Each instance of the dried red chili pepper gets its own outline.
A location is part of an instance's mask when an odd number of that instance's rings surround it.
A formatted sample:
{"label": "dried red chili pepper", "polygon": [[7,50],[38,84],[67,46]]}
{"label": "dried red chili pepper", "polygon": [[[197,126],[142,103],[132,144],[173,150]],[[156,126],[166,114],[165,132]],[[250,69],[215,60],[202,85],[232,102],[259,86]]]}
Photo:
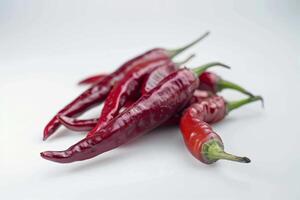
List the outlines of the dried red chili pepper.
{"label": "dried red chili pepper", "polygon": [[222,97],[218,96],[214,96],[200,103],[196,103],[190,106],[184,113],[181,119],[180,123],[180,127],[185,143],[187,147],[194,157],[204,163],[209,164],[213,163],[220,159],[224,159],[234,161],[247,163],[251,161],[246,157],[238,157],[224,152],[224,146],[222,141],[219,135],[213,131],[211,127],[208,123],[213,123],[221,120],[231,111],[244,105],[255,101],[262,100],[261,96],[256,96],[241,100],[232,102],[226,102]]}
{"label": "dried red chili pepper", "polygon": [[[76,119],[64,116],[59,116],[59,119],[62,125],[63,125],[70,130],[77,131],[91,131],[97,124],[99,120],[99,118],[85,119]],[[194,103],[199,103],[205,99],[210,97],[211,95],[210,93],[206,91],[196,90],[193,95],[188,105],[190,105]],[[181,116],[181,112],[180,112],[176,114],[166,122],[165,121],[164,125],[173,125],[178,124],[179,121]],[[121,108],[120,113],[125,110],[135,102],[133,101],[129,101]]]}
{"label": "dried red chili pepper", "polygon": [[192,46],[207,36],[209,34],[208,32],[193,42],[181,48],[174,50],[168,50],[160,48],[153,49],[143,54],[132,59],[124,64],[120,67],[114,72],[84,92],[78,97],[57,113],[52,119],[46,126],[44,130],[44,135],[43,139],[45,140],[51,135],[60,127],[60,123],[57,116],[64,115],[70,117],[75,117],[80,115],[84,112],[93,107],[105,99],[113,85],[117,82],[124,78],[125,74],[133,68],[138,65],[147,67],[149,65],[153,62],[156,62],[164,60],[169,60],[183,51]]}
{"label": "dried red chili pepper", "polygon": [[187,62],[195,56],[192,55],[182,62],[177,64],[171,61],[166,61],[154,62],[147,67],[141,66],[137,66],[131,69],[121,81],[116,84],[110,92],[106,99],[99,119],[97,124],[94,128],[94,130],[89,133],[88,137],[92,135],[101,129],[112,119],[119,114],[120,109],[125,105],[127,101],[134,98],[139,97],[141,84],[144,78],[148,76],[154,70],[161,67],[168,66],[171,68],[178,68],[182,64]]}
{"label": "dried red chili pepper", "polygon": [[166,121],[187,104],[191,98],[193,93],[197,88],[199,84],[198,75],[211,66],[212,65],[205,65],[205,66],[191,70],[184,68],[173,73],[168,76],[156,87],[147,94],[143,96],[131,106],[114,118],[102,129],[90,137],[86,138],[64,151],[48,151],[41,153],[42,158],[61,163],[66,163],[88,159],[113,149],[155,128]]}
{"label": "dried red chili pepper", "polygon": [[[203,72],[199,77],[200,82],[198,87],[203,90],[209,91],[215,93],[223,89],[228,88],[234,89],[239,91],[250,96],[254,96],[252,94],[240,86],[232,82],[227,81],[223,79],[219,76],[214,73],[210,72]],[[142,89],[142,95],[148,93],[152,89],[165,77],[169,74],[175,71],[178,67],[175,65],[164,65],[154,69],[149,75],[143,84]],[[88,131],[92,129],[97,124],[97,119],[78,120],[70,118],[64,116],[59,119],[62,124],[71,130],[78,131]],[[174,125],[178,123],[182,114],[178,113],[165,124],[170,125]],[[112,108],[107,109],[110,111]]]}
{"label": "dried red chili pepper", "polygon": [[[232,89],[240,92],[245,94],[249,96],[253,96],[251,93],[244,88],[235,83],[222,79],[221,77],[216,74],[212,72],[204,72],[199,78],[200,82],[199,87],[199,89],[209,91],[215,93],[219,92],[225,89]],[[142,89],[142,94],[144,94],[148,92],[153,88],[165,77],[176,70],[177,69],[172,66],[167,65],[156,69],[150,74],[148,78],[144,81]],[[99,80],[96,78],[88,84],[94,84],[101,80],[103,75],[99,75]],[[87,78],[87,80],[92,79],[97,76],[98,75]]]}
{"label": "dried red chili pepper", "polygon": [[242,87],[234,83],[223,79],[219,76],[216,74],[212,72],[206,72],[202,74],[199,76],[200,82],[199,89],[204,90],[210,91],[214,93],[216,93],[223,90],[224,89],[231,89],[236,90],[249,96],[253,96],[251,93]]}
{"label": "dried red chili pepper", "polygon": [[109,75],[107,74],[100,74],[92,76],[91,76],[87,78],[82,80],[77,84],[82,85],[96,84],[96,83],[101,81]]}

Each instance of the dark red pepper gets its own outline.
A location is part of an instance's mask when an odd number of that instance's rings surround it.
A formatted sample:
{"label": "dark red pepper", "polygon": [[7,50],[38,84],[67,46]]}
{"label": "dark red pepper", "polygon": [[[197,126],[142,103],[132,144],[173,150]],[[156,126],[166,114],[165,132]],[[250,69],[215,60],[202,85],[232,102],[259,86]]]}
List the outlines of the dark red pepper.
{"label": "dark red pepper", "polygon": [[214,93],[216,93],[221,91],[224,89],[231,89],[236,90],[249,96],[253,96],[251,93],[242,87],[234,83],[223,79],[219,76],[216,74],[212,72],[204,72],[204,73],[200,75],[199,80],[200,78],[200,82],[199,89],[204,90],[210,91]]}
{"label": "dark red pepper", "polygon": [[212,65],[206,65],[192,71],[185,68],[177,71],[171,74],[161,81],[161,83],[147,94],[143,96],[131,106],[114,118],[103,128],[90,137],[86,138],[64,151],[48,151],[41,153],[42,158],[61,163],[66,163],[88,159],[113,149],[155,128],[166,121],[183,108],[189,102],[192,97],[192,95],[199,85],[198,75],[211,66]]}
{"label": "dark red pepper", "polygon": [[107,74],[100,74],[92,76],[91,76],[85,79],[81,80],[78,84],[81,85],[85,85],[96,84],[96,83],[101,81],[109,75]]}
{"label": "dark red pepper", "polygon": [[209,164],[215,162],[220,159],[225,159],[233,161],[248,163],[251,160],[246,157],[238,157],[224,152],[224,146],[222,141],[219,135],[213,131],[211,126],[207,123],[213,123],[219,121],[224,118],[227,113],[237,108],[249,103],[260,100],[262,101],[262,98],[259,96],[250,97],[239,101],[231,102],[226,102],[222,97],[218,96],[214,96],[205,100],[200,103],[195,103],[185,110],[180,122],[180,127],[185,143],[187,147],[194,157],[204,163]]}
{"label": "dark red pepper", "polygon": [[[97,124],[99,120],[99,118],[85,119],[84,120],[80,119],[76,119],[64,116],[59,116],[60,121],[64,126],[70,130],[77,131],[91,131]],[[210,97],[211,95],[210,93],[206,91],[196,90],[193,95],[188,105],[190,105],[194,103],[199,103],[205,99]],[[166,122],[165,121],[164,125],[174,125],[178,124],[179,121],[181,116],[181,112],[180,112],[178,113],[177,113],[171,118]],[[120,113],[130,106],[135,102],[133,101],[128,101],[124,107],[120,110]]]}
{"label": "dark red pepper", "polygon": [[151,50],[143,54],[132,59],[124,64],[114,72],[84,92],[78,97],[65,107],[56,114],[52,119],[46,126],[44,130],[44,134],[43,139],[45,140],[51,135],[59,128],[60,124],[58,117],[62,115],[70,117],[75,117],[80,115],[89,109],[97,105],[105,99],[114,84],[119,81],[123,79],[126,73],[138,65],[143,66],[147,66],[154,62],[165,60],[169,60],[183,51],[192,46],[201,40],[209,34],[208,32],[193,42],[181,48],[174,50],[169,50],[158,48]]}
{"label": "dark red pepper", "polygon": [[[168,60],[168,61],[162,60],[164,61],[155,62],[151,63],[148,67],[141,66],[137,66],[128,72],[124,78],[113,87],[105,101],[100,117],[97,124],[94,128],[89,134],[88,137],[92,135],[101,129],[112,119],[119,114],[120,109],[125,105],[128,100],[140,97],[140,90],[142,82],[152,71],[162,67],[168,66],[170,68],[178,68],[181,63],[180,63],[178,64]],[[195,55],[192,55],[182,62],[184,63],[190,60]]]}

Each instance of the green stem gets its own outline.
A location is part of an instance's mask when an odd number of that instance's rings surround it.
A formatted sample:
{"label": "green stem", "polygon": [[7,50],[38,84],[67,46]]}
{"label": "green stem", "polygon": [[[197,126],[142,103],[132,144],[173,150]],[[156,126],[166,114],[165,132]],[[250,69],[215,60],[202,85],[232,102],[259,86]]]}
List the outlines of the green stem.
{"label": "green stem", "polygon": [[236,101],[227,102],[227,112],[231,112],[233,110],[245,105],[256,101],[260,101],[262,102],[262,106],[264,106],[264,102],[262,97],[260,96],[254,96],[252,97],[251,97],[244,99]]}
{"label": "green stem", "polygon": [[210,62],[212,63],[208,63],[199,67],[193,69],[194,73],[198,76],[202,74],[205,71],[211,67],[216,66],[222,66],[222,67],[230,69],[230,67],[222,63],[218,62]]}
{"label": "green stem", "polygon": [[181,65],[185,64],[191,60],[195,57],[195,54],[193,54],[191,55],[184,60],[179,62],[174,63],[178,66],[182,66]]}
{"label": "green stem", "polygon": [[167,50],[168,53],[171,58],[173,58],[187,49],[193,46],[198,43],[198,42],[202,40],[209,35],[210,32],[209,31],[207,32],[192,42],[180,48],[172,50]]}
{"label": "green stem", "polygon": [[212,139],[203,145],[203,155],[208,162],[210,164],[217,161],[218,160],[222,159],[227,160],[244,163],[248,163],[252,161],[249,158],[245,157],[236,156],[225,152],[224,149],[224,148],[221,142],[215,139]]}
{"label": "green stem", "polygon": [[240,86],[232,82],[226,80],[220,79],[217,84],[218,90],[219,91],[220,91],[227,88],[227,89],[231,89],[236,90],[242,93],[252,97],[254,96],[253,94],[247,91],[247,90]]}

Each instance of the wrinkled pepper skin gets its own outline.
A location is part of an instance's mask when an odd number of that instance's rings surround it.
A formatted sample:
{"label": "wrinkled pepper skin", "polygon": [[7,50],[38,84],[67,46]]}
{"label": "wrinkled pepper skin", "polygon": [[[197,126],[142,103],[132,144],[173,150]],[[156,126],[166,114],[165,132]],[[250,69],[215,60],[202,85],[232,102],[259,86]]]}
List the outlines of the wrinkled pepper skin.
{"label": "wrinkled pepper skin", "polygon": [[60,115],[64,115],[70,117],[76,117],[80,115],[89,109],[97,105],[105,99],[114,84],[124,78],[125,74],[133,68],[139,65],[143,66],[147,66],[153,62],[156,62],[162,60],[169,60],[170,58],[166,50],[157,48],[149,51],[129,61],[124,64],[113,73],[109,75],[96,84],[92,86],[84,92],[78,97],[57,113],[52,119],[46,126],[44,130],[44,135],[43,139],[45,140],[55,132],[59,128],[60,124],[58,117]]}
{"label": "wrinkled pepper skin", "polygon": [[[63,125],[70,130],[77,131],[90,131],[97,125],[99,118],[85,119],[86,120],[71,118],[64,116],[59,116],[59,119],[62,124]],[[187,106],[188,106],[194,103],[199,103],[213,95],[210,92],[204,91],[197,89],[193,94],[193,95],[190,101]],[[180,119],[182,114],[180,110],[178,113],[177,113],[164,123],[163,125],[168,126],[175,125],[179,124]],[[125,106],[124,105],[120,111],[120,113],[121,113],[134,103],[134,101],[128,101]]]}
{"label": "wrinkled pepper skin", "polygon": [[164,79],[160,85],[153,89],[150,93],[143,96],[131,106],[109,122],[105,128],[100,130],[92,136],[86,138],[64,151],[48,151],[41,153],[41,156],[46,159],[56,162],[63,163],[67,163],[89,159],[103,153],[113,149],[138,137],[157,127],[166,121],[185,106],[186,106],[192,97],[193,92],[197,89],[199,82],[198,78],[193,71],[186,69],[182,69],[173,73]]}
{"label": "wrinkled pepper skin", "polygon": [[120,109],[125,105],[128,100],[133,99],[140,96],[140,90],[143,79],[149,75],[153,70],[166,65],[174,67],[177,65],[170,60],[161,60],[157,62],[153,62],[145,67],[144,65],[139,65],[133,68],[129,71],[121,81],[116,84],[110,92],[106,99],[98,122],[94,129],[90,133],[89,131],[88,138],[94,134],[104,127],[105,127],[108,122],[119,114]]}
{"label": "wrinkled pepper skin", "polygon": [[220,77],[216,74],[215,73],[206,71],[207,72],[202,73],[199,77],[200,82],[199,87],[199,89],[214,92],[212,93],[217,93],[219,90],[218,86],[218,82],[220,79]]}
{"label": "wrinkled pepper skin", "polygon": [[[220,96],[214,96],[205,100],[200,103],[195,103],[185,110],[180,121],[180,127],[186,146],[193,156],[200,161],[206,164],[211,164],[215,162],[220,159],[224,159],[244,163],[249,163],[250,159],[246,157],[240,157],[230,154],[226,153],[224,150],[224,145],[219,135],[214,131],[209,123],[213,123],[217,122],[221,120],[226,116],[229,111],[228,107],[230,107],[228,103]],[[249,102],[253,102],[262,98],[258,97],[252,97],[254,99],[248,98]],[[246,104],[244,100],[243,101],[244,103],[239,104],[236,108]]]}
{"label": "wrinkled pepper skin", "polygon": [[143,95],[150,92],[150,91],[158,85],[159,85],[160,81],[161,81],[166,77],[177,70],[178,70],[178,66],[174,65],[165,65],[163,66],[162,66],[153,70],[144,81],[144,82],[141,88],[141,94]]}
{"label": "wrinkled pepper skin", "polygon": [[211,162],[202,154],[203,144],[211,140],[215,140],[220,142],[222,145],[222,141],[220,137],[213,131],[211,126],[207,123],[202,120],[201,121],[202,112],[197,110],[199,108],[193,108],[193,105],[191,108],[186,111],[181,120],[180,127],[186,146],[191,153],[194,157],[202,162],[207,164],[211,164],[213,162]]}
{"label": "wrinkled pepper skin", "polygon": [[192,154],[196,158],[204,163],[208,164],[208,160],[202,155],[202,144],[212,139],[218,140],[222,143],[221,138],[213,131],[211,127],[208,123],[214,123],[219,121],[223,119],[226,115],[227,111],[226,107],[226,103],[223,97],[217,96],[213,96],[199,103],[195,103],[190,106],[184,113],[181,119],[180,124],[180,128],[185,142],[188,149]]}

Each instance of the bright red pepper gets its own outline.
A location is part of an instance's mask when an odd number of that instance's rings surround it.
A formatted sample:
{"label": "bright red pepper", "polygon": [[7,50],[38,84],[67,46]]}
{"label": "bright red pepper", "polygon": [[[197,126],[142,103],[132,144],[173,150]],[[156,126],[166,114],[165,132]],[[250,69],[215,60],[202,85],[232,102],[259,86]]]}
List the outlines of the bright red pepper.
{"label": "bright red pepper", "polygon": [[204,163],[209,164],[213,163],[220,159],[225,159],[233,161],[248,163],[251,160],[246,157],[238,157],[224,152],[224,146],[222,141],[219,135],[213,131],[212,127],[207,123],[213,123],[219,121],[224,118],[227,113],[246,104],[263,99],[259,96],[250,97],[239,101],[231,102],[226,102],[222,97],[218,96],[213,96],[200,103],[196,103],[187,108],[182,117],[180,123],[180,127],[185,143],[187,147],[194,157]]}
{"label": "bright red pepper", "polygon": [[151,63],[165,60],[169,60],[183,51],[192,46],[208,35],[210,33],[207,33],[202,36],[193,42],[181,48],[174,50],[169,50],[158,48],[151,50],[143,54],[132,59],[124,64],[120,67],[114,72],[84,92],[78,97],[57,113],[52,119],[46,126],[44,130],[44,134],[43,139],[45,140],[55,132],[59,128],[60,124],[58,117],[62,115],[70,117],[75,117],[80,115],[89,109],[97,105],[105,99],[114,84],[118,82],[124,78],[125,74],[133,68],[137,66],[143,66],[148,67]]}
{"label": "bright red pepper", "polygon": [[66,163],[88,159],[113,149],[155,128],[166,121],[183,108],[185,107],[192,97],[192,95],[199,85],[198,75],[211,66],[212,65],[207,65],[192,71],[186,68],[176,71],[165,78],[158,86],[151,90],[148,94],[144,95],[131,106],[114,118],[102,129],[90,137],[86,138],[64,151],[48,151],[41,153],[42,158],[61,163]]}

